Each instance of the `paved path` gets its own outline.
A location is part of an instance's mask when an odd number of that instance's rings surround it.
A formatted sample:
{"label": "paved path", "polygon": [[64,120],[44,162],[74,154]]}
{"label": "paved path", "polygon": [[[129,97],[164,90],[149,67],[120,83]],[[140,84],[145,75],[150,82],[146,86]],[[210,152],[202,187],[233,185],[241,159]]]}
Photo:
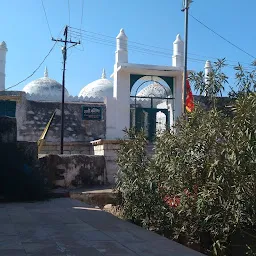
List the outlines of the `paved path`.
{"label": "paved path", "polygon": [[0,204],[0,256],[26,256],[30,255],[45,256],[61,256],[65,255],[74,256],[100,256],[104,255],[109,256],[119,255],[130,256],[136,255],[145,256],[197,256],[201,255],[176,243],[127,222],[121,220],[108,213],[99,210],[79,201],[68,198],[61,198],[48,201],[31,203],[18,203]]}

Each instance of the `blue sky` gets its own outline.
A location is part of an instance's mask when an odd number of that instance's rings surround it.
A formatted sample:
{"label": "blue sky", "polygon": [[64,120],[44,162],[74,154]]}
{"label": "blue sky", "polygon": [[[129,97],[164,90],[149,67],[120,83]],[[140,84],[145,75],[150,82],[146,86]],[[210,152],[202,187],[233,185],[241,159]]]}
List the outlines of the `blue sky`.
{"label": "blue sky", "polygon": [[[71,95],[77,95],[83,86],[101,77],[102,68],[105,68],[109,78],[113,70],[115,51],[115,37],[119,32],[120,28],[124,28],[130,41],[162,48],[150,48],[147,53],[138,51],[138,47],[147,48],[149,47],[130,43],[129,62],[159,65],[171,65],[172,43],[179,32],[184,39],[184,13],[181,12],[182,0],[141,0],[137,1],[103,0],[84,0],[84,5],[82,29],[87,31],[81,45],[70,49],[68,55],[66,79],[66,86]],[[0,41],[6,41],[8,48],[6,72],[6,88],[22,80],[34,71],[53,45],[42,5],[41,0],[1,0],[0,17]],[[251,31],[253,26],[256,4],[254,0],[239,1],[235,0],[217,0],[213,1],[195,0],[190,9],[191,14],[232,42],[255,56],[256,34]],[[207,59],[214,61],[218,58],[226,57],[229,65],[234,65],[239,61],[247,67],[252,62],[252,58],[232,46],[195,21],[190,16],[189,25],[188,68],[194,70],[199,71],[203,69],[204,63]],[[82,4],[83,0],[70,0],[70,18],[69,20],[68,0],[43,0],[53,38],[57,37],[66,24],[72,27],[80,29],[81,22]],[[62,63],[61,44],[59,43],[35,75],[14,89],[21,90],[28,82],[43,76],[44,68],[47,64],[50,77],[62,83]],[[228,66],[224,71],[230,76],[232,84],[234,74],[232,66]],[[99,40],[99,36],[90,32],[107,35],[111,37],[103,37]],[[161,56],[154,51],[165,52]]]}

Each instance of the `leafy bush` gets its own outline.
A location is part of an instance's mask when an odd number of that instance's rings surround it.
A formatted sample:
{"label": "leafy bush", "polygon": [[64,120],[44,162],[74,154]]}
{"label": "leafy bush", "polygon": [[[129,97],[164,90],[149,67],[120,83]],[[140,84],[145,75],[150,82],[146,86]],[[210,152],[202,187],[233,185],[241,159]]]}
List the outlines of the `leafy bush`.
{"label": "leafy bush", "polygon": [[128,132],[127,139],[123,141],[118,158],[119,170],[117,188],[122,193],[122,204],[126,217],[137,223],[210,255],[246,255],[247,250],[250,255],[255,255],[256,251],[256,155],[256,93],[241,93],[234,101],[231,116],[227,116],[224,111],[220,111],[215,108],[209,111],[196,107],[195,111],[178,121],[176,127],[176,133],[167,132],[158,138],[155,143],[155,152],[151,160],[146,155],[147,142],[142,132],[137,134],[133,131]]}

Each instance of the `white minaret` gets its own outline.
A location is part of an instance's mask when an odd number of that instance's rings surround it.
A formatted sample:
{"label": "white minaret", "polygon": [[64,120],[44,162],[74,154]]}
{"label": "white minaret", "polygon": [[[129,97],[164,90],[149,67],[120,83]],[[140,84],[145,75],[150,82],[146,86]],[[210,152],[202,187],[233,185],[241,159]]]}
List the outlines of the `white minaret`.
{"label": "white minaret", "polygon": [[101,79],[106,79],[106,73],[104,67],[103,69]]}
{"label": "white minaret", "polygon": [[3,41],[0,45],[0,91],[4,91],[5,89],[5,70],[6,58],[6,54],[8,50],[7,47],[6,43]]}
{"label": "white minaret", "polygon": [[183,68],[184,66],[184,43],[181,38],[181,37],[179,33],[176,37],[176,39],[173,43],[173,48],[172,65],[174,67],[178,67]]}
{"label": "white minaret", "polygon": [[209,84],[209,75],[211,71],[212,73],[212,66],[210,61],[208,60],[207,60],[204,67],[205,73],[205,84]]}
{"label": "white minaret", "polygon": [[115,64],[117,65],[123,63],[128,63],[128,53],[127,44],[128,38],[125,33],[124,30],[125,29],[121,29],[119,34],[117,35],[116,40],[116,45],[115,60]]}
{"label": "white minaret", "polygon": [[48,77],[48,68],[46,67],[45,66],[44,77]]}

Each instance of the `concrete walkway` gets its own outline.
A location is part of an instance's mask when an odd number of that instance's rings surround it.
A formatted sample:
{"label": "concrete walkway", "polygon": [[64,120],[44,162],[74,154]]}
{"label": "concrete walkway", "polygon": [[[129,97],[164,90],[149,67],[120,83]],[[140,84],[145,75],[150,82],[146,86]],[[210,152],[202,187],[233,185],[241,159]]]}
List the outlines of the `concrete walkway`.
{"label": "concrete walkway", "polygon": [[26,256],[30,255],[49,256],[59,256],[63,255],[78,256],[100,256],[104,255],[109,256],[119,255],[130,256],[134,255],[147,256],[196,256],[202,255],[178,244],[127,222],[121,220],[108,213],[99,210],[79,201],[68,198],[61,198],[42,202],[28,203],[16,203],[0,204],[0,256]]}

